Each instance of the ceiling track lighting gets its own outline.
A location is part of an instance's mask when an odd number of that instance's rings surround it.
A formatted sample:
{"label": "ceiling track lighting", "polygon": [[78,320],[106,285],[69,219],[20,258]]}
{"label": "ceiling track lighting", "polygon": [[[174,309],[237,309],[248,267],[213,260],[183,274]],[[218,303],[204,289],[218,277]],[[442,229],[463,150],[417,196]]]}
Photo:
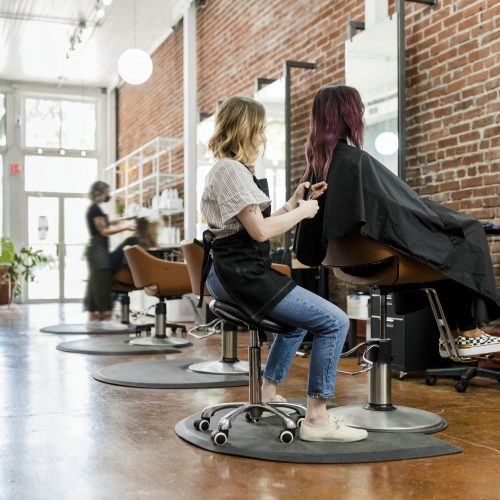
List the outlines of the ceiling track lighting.
{"label": "ceiling track lighting", "polygon": [[96,1],[95,10],[95,14],[96,16],[99,20],[103,18],[106,14],[106,8],[110,6],[112,4],[112,0],[98,0]]}

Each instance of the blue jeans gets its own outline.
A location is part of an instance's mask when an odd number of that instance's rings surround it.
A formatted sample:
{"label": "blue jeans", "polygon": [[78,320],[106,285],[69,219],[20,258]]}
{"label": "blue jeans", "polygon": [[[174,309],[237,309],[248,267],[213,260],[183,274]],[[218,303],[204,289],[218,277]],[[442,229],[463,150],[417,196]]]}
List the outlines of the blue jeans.
{"label": "blue jeans", "polygon": [[[281,383],[286,379],[290,365],[306,333],[310,332],[313,336],[313,345],[310,360],[307,395],[313,397],[324,399],[332,398],[334,394],[337,367],[349,327],[349,320],[345,313],[336,305],[297,285],[293,290],[282,299],[269,313],[268,318],[290,325],[296,328],[285,334],[279,334],[273,343],[269,353],[264,374],[265,378],[276,383]],[[207,279],[207,286],[212,296],[223,301],[234,302],[225,291],[212,266]]]}

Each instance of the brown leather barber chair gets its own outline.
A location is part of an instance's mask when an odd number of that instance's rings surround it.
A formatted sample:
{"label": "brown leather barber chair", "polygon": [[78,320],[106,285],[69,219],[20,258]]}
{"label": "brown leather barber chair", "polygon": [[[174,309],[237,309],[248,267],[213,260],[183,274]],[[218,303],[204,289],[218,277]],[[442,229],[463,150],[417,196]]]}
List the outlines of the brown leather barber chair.
{"label": "brown leather barber chair", "polygon": [[177,347],[192,345],[188,340],[167,337],[166,332],[167,325],[173,330],[180,329],[185,330],[185,326],[167,322],[166,313],[166,300],[179,299],[185,294],[192,291],[186,264],[181,262],[168,261],[154,257],[139,246],[126,247],[124,252],[136,287],[143,289],[147,295],[158,297],[159,301],[155,308],[155,335],[151,337],[133,339],[129,343],[137,345],[171,345]]}
{"label": "brown leather barber chair", "polygon": [[441,338],[450,351],[456,349],[440,303],[436,291],[426,286],[426,283],[446,279],[442,274],[388,246],[381,244],[358,233],[351,234],[328,242],[327,253],[322,265],[334,268],[335,277],[349,284],[374,287],[380,289],[380,338],[372,338],[366,343],[377,347],[369,352],[369,359],[375,363],[369,374],[368,386],[369,390],[368,403],[363,406],[347,406],[330,410],[329,412],[344,419],[347,425],[372,431],[391,432],[436,432],[446,428],[447,424],[441,417],[429,412],[407,407],[393,406],[391,398],[391,341],[387,337],[387,294],[409,288],[423,290],[428,296],[440,333]]}

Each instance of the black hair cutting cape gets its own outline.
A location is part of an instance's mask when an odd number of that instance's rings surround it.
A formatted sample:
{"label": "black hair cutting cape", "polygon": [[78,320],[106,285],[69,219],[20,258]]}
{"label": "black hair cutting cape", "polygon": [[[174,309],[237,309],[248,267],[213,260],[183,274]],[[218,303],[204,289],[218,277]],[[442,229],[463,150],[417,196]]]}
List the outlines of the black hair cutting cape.
{"label": "black hair cutting cape", "polygon": [[324,259],[328,240],[345,236],[354,231],[389,246],[421,262],[474,291],[473,317],[480,322],[488,322],[500,316],[500,299],[497,292],[490,253],[481,223],[464,214],[447,208],[437,203],[422,198],[405,183],[367,153],[340,141],[335,148],[327,178],[328,188],[325,194],[319,201],[320,209],[314,218],[302,220],[296,230],[295,249],[298,260],[307,266],[319,266]]}

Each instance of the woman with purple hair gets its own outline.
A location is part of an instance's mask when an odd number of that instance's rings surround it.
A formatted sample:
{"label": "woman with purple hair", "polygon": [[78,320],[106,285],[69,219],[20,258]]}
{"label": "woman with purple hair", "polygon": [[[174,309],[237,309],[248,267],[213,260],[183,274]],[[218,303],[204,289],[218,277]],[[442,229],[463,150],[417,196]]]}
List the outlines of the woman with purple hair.
{"label": "woman with purple hair", "polygon": [[[328,241],[345,236],[355,232],[389,246],[423,263],[450,279],[432,283],[439,295],[460,356],[469,356],[500,351],[500,338],[488,335],[477,327],[500,316],[500,301],[497,291],[491,258],[482,225],[476,220],[421,197],[405,183],[369,154],[362,150],[364,125],[363,120],[364,107],[357,89],[343,85],[326,85],[316,94],[312,107],[310,129],[306,148],[307,166],[303,177],[313,182],[327,181],[327,192],[319,201],[319,211],[315,218],[302,221],[297,235],[295,248],[299,261],[311,266],[319,266],[325,257]],[[404,314],[424,307],[428,304],[423,294],[395,294],[394,301],[397,313]],[[440,344],[440,353],[444,358],[448,356],[445,346]]]}

